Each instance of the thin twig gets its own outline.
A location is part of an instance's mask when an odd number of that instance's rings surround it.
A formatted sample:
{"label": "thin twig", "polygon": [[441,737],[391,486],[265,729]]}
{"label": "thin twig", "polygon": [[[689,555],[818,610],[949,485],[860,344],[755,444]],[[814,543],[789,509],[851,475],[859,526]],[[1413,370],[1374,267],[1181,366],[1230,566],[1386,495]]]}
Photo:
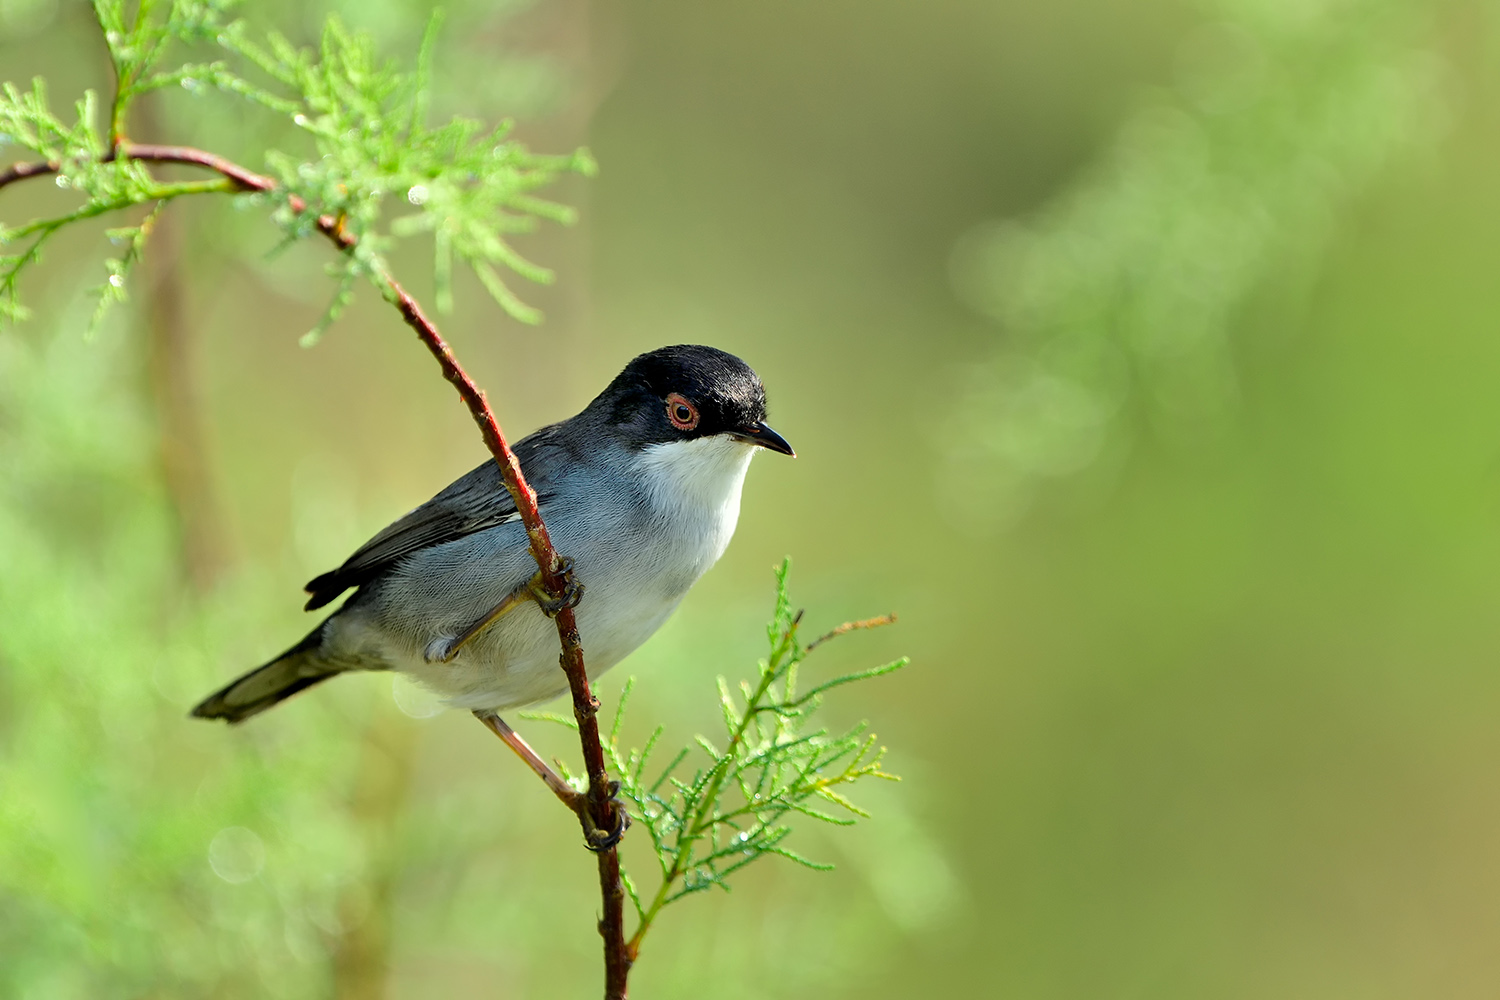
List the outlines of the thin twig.
{"label": "thin twig", "polygon": [[[439,332],[414,299],[389,273],[382,273],[388,296],[434,358],[469,410],[515,502],[546,589],[555,594],[565,593],[564,563],[552,543],[538,507],[537,498],[483,393],[469,376]],[[589,783],[588,812],[597,830],[612,831],[620,826],[596,718],[598,703],[590,691],[575,614],[567,607],[555,616],[561,649],[560,663],[569,681]],[[597,853],[604,914],[598,924],[605,950],[606,1000],[625,1000],[631,960],[624,941],[624,894],[617,848],[612,846]],[[256,173],[215,154],[191,147],[142,144],[121,140],[107,157],[198,166],[214,171],[242,190],[273,194],[278,187],[274,179]],[[358,241],[335,216],[319,215],[316,227],[342,251],[350,251]],[[0,187],[23,178],[58,172],[60,163],[17,163],[0,174]],[[299,215],[309,208],[301,197],[287,193],[287,204]]]}
{"label": "thin twig", "polygon": [[59,160],[40,162],[22,162],[14,164],[0,172],[0,189],[13,182],[40,175],[49,175],[57,172],[62,168]]}
{"label": "thin twig", "polygon": [[[532,553],[547,589],[554,594],[564,593],[560,560],[539,512],[534,490],[530,487],[484,395],[460,365],[452,351],[412,297],[388,274],[385,279],[400,312],[438,361],[447,380],[454,385],[470,411],[494,457],[525,525]],[[555,618],[562,650],[559,660],[569,682],[589,783],[589,810],[597,830],[612,831],[619,825],[596,718],[599,705],[589,687],[574,610],[566,607]],[[624,999],[631,960],[624,943],[624,894],[617,848],[611,847],[597,854],[604,913],[598,925],[605,944],[606,1000]]]}
{"label": "thin twig", "polygon": [[804,652],[809,652],[825,642],[854,630],[872,629],[895,623],[897,619],[897,615],[893,613],[867,619],[843,623],[830,631],[814,640],[805,647]]}
{"label": "thin twig", "polygon": [[[118,150],[118,158],[163,163],[175,163],[204,167],[233,180],[246,190],[271,191],[277,186],[273,179],[244,168],[223,157],[192,147],[135,143],[127,140],[121,143]],[[305,206],[293,206],[296,211],[305,211]]]}

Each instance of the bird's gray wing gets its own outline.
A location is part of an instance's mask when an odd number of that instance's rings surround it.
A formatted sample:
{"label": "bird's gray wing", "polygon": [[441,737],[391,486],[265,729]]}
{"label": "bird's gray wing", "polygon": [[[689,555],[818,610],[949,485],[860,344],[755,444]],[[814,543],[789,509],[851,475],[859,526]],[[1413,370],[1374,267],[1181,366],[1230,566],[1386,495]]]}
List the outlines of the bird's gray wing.
{"label": "bird's gray wing", "polygon": [[[348,588],[362,586],[414,551],[448,542],[519,518],[513,499],[506,489],[495,461],[487,461],[449,485],[440,493],[379,532],[335,570],[320,575],[306,584],[305,590],[311,595],[305,606],[308,611],[329,604]],[[514,449],[541,504],[550,499],[551,463],[547,446],[553,428],[545,428],[518,443]]]}

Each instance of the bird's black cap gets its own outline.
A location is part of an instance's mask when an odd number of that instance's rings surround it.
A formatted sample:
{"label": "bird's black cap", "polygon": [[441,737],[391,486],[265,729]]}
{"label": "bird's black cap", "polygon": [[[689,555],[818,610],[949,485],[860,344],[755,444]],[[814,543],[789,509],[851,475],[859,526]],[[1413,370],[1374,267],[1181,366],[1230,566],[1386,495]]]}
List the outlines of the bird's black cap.
{"label": "bird's black cap", "polygon": [[635,357],[587,409],[617,429],[639,447],[727,433],[777,452],[793,454],[791,447],[766,425],[766,394],[758,375],[742,359],[718,349],[699,345],[673,345]]}

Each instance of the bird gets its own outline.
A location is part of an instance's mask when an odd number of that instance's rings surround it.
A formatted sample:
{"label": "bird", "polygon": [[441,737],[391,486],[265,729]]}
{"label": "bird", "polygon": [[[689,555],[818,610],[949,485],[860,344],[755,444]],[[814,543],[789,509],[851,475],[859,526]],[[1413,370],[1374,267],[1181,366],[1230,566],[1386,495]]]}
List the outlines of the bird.
{"label": "bird", "polygon": [[352,671],[398,671],[434,692],[450,707],[491,714],[552,700],[569,689],[558,663],[558,632],[548,614],[574,600],[589,676],[594,679],[633,652],[663,625],[695,582],[721,558],[736,528],[743,486],[752,457],[761,449],[795,457],[794,449],[766,423],[766,392],[754,369],[735,355],[703,345],[675,345],[636,356],[581,413],[525,436],[513,447],[557,550],[567,556],[579,590],[566,596],[544,593],[519,513],[494,460],[480,465],[381,531],[337,568],[308,582],[306,610],[321,609],[352,589],[354,593],[292,648],[201,701],[191,715],[238,724],[329,678]]}

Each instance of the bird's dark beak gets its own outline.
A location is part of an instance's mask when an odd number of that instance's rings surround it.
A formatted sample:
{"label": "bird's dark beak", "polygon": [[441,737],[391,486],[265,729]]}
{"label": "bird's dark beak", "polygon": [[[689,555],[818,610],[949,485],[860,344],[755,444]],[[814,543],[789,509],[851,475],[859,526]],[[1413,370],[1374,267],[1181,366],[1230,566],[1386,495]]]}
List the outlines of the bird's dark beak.
{"label": "bird's dark beak", "polygon": [[789,443],[780,435],[763,422],[758,422],[748,427],[733,432],[736,437],[748,443],[795,458],[795,452]]}

